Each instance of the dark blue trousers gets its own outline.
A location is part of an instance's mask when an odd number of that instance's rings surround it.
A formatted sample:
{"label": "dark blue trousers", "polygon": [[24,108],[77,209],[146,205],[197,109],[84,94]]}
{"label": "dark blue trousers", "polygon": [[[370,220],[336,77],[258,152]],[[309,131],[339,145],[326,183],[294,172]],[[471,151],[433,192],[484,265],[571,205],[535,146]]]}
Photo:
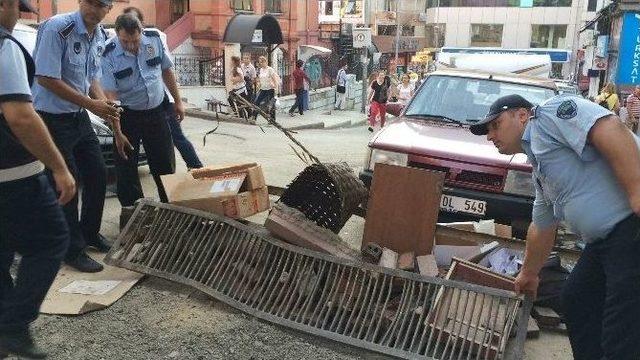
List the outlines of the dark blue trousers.
{"label": "dark blue trousers", "polygon": [[182,157],[188,168],[194,169],[195,168],[202,168],[203,166],[191,142],[186,137],[183,132],[180,124],[177,120],[175,111],[172,104],[169,104],[166,111],[167,119],[171,133],[172,140],[174,145]]}
{"label": "dark blue trousers", "polygon": [[[78,212],[78,204],[79,200],[77,195],[63,207],[70,231],[70,241],[67,259],[74,259],[86,246],[86,241],[94,240],[99,232],[101,224],[106,190],[106,169],[98,138],[94,132],[90,122],[89,116],[85,109],[77,113],[59,114],[40,113],[48,128],[58,148],[64,157],[67,165],[81,191],[82,200],[81,213]],[[54,184],[51,174],[49,172],[50,183]]]}
{"label": "dark blue trousers", "polygon": [[588,359],[601,360],[631,360],[640,359],[640,218],[634,215],[620,222],[607,238],[587,245],[566,284],[562,294],[564,311],[574,357],[578,360]]}
{"label": "dark blue trousers", "polygon": [[[42,174],[10,182],[0,183],[0,330],[9,330],[15,328],[23,328],[38,317],[39,308],[59,269],[61,261],[64,257],[69,243],[69,231],[62,209],[58,204],[56,196],[46,176]],[[19,253],[22,257],[15,282],[13,281],[9,272],[15,253]]]}

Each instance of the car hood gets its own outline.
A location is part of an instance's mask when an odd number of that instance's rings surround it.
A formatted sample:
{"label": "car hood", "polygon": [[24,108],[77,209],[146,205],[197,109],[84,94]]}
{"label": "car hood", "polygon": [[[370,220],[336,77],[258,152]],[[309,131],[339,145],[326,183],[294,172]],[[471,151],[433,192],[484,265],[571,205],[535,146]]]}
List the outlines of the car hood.
{"label": "car hood", "polygon": [[473,135],[468,128],[440,122],[433,120],[409,119],[402,117],[397,120],[389,123],[371,140],[370,147],[406,153],[412,155],[434,157],[442,159],[507,168],[517,168],[521,170],[527,170],[531,168],[524,154],[510,155],[500,154],[493,144],[485,139],[487,137]]}

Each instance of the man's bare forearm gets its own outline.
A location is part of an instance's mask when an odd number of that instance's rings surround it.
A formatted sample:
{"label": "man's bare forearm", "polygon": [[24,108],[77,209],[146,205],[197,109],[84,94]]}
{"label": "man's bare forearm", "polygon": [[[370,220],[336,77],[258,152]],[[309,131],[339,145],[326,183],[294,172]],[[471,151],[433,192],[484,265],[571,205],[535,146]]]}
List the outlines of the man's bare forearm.
{"label": "man's bare forearm", "polygon": [[529,227],[527,237],[524,264],[521,271],[533,275],[537,275],[548,257],[553,247],[557,230],[557,225],[555,224],[550,227],[542,230],[532,223]]}
{"label": "man's bare forearm", "polygon": [[89,94],[91,98],[101,100],[106,100],[108,99],[99,81],[95,80],[91,83]]}
{"label": "man's bare forearm", "polygon": [[58,172],[66,170],[66,165],[62,156],[53,141],[47,128],[42,120],[32,107],[31,103],[25,102],[6,102],[0,104],[3,113],[11,130],[28,151],[45,164],[45,166],[54,172]]}
{"label": "man's bare forearm", "polygon": [[91,99],[89,97],[85,96],[77,91],[61,80],[47,77],[39,76],[37,80],[39,84],[59,97],[65,100],[84,108],[89,108],[91,103]]}
{"label": "man's bare forearm", "polygon": [[171,69],[167,69],[162,72],[162,75],[164,83],[177,104],[182,102],[178,88],[175,76]]}
{"label": "man's bare forearm", "polygon": [[640,213],[640,179],[640,154],[635,140],[632,134],[625,125],[614,116],[610,116],[599,120],[594,124],[589,134],[589,140],[607,160],[611,167],[617,179],[629,197],[634,212]]}

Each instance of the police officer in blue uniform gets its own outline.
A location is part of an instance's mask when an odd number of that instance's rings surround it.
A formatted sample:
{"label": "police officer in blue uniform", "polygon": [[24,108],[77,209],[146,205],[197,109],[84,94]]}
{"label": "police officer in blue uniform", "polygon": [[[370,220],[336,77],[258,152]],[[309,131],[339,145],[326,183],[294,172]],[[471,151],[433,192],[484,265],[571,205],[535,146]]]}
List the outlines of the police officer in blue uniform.
{"label": "police officer in blue uniform", "polygon": [[538,274],[553,247],[558,223],[563,220],[586,241],[587,245],[568,279],[562,294],[563,309],[574,357],[578,359],[640,359],[640,242],[640,142],[611,111],[587,100],[571,95],[559,95],[535,107],[519,95],[511,95],[498,99],[490,108],[489,114],[470,128],[475,135],[486,135],[503,154],[525,153],[532,165],[535,196],[531,225],[528,231],[524,264],[515,282],[516,291],[535,295],[539,282]]}
{"label": "police officer in blue uniform", "polygon": [[117,187],[118,197],[122,206],[132,206],[136,200],[144,196],[138,175],[137,162],[141,140],[145,149],[151,173],[156,183],[161,202],[168,202],[160,176],[175,172],[175,159],[170,130],[166,120],[166,111],[168,100],[165,95],[165,85],[176,100],[180,98],[172,68],[173,64],[165,51],[158,31],[144,31],[141,23],[134,14],[125,14],[118,16],[115,23],[116,37],[109,40],[104,51],[102,65],[103,85],[108,97],[113,100],[119,100],[123,110],[120,122],[121,129],[115,129],[115,135],[117,151],[116,159]]}
{"label": "police officer in blue uniform", "polygon": [[102,265],[90,258],[85,251],[85,246],[89,245],[102,252],[108,251],[109,245],[99,233],[106,189],[106,170],[97,137],[91,126],[87,110],[116,125],[119,118],[118,110],[108,102],[99,84],[101,55],[104,50],[106,35],[100,23],[111,8],[111,0],[80,0],[78,12],[56,15],[40,25],[33,57],[35,61],[37,81],[33,88],[34,106],[44,120],[77,182],[82,184],[82,209],[79,217],[77,196],[64,207],[71,234],[71,241],[65,262],[81,272],[96,272],[102,270]]}
{"label": "police officer in blue uniform", "polygon": [[[34,63],[26,49],[10,35],[21,11],[36,12],[27,0],[0,0],[0,359],[9,354],[32,358],[44,358],[47,354],[35,345],[29,331],[29,324],[37,318],[40,306],[56,275],[67,248],[69,240],[69,232],[60,203],[67,203],[75,195],[75,182],[44,124],[32,106],[31,85],[34,78]],[[22,256],[15,283],[9,271],[17,251]],[[45,166],[52,172],[59,195],[55,193],[43,171]]]}

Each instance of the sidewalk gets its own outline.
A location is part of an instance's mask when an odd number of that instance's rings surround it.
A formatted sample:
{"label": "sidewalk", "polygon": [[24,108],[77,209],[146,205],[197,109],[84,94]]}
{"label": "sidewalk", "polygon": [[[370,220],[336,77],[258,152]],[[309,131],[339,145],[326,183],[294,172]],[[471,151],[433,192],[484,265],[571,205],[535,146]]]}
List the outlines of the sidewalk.
{"label": "sidewalk", "polygon": [[[314,129],[333,129],[363,126],[366,124],[366,116],[358,110],[312,110],[305,112],[303,116],[296,113],[294,117],[285,112],[277,112],[276,117],[276,121],[284,127],[291,130]],[[215,113],[210,111],[199,109],[187,109],[187,116],[195,117],[207,120],[238,123],[250,125],[243,119],[222,114],[219,114],[217,118]],[[267,120],[258,115],[257,121],[257,125],[265,126],[268,125]]]}

